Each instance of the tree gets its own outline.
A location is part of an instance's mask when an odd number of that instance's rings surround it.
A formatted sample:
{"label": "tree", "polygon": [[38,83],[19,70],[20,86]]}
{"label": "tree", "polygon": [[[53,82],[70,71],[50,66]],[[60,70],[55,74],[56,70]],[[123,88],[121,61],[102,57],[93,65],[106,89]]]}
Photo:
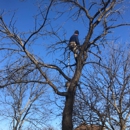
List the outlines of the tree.
{"label": "tree", "polygon": [[87,124],[97,124],[102,126],[108,129],[109,130],[114,130],[118,129],[122,130],[126,130],[130,128],[130,97],[130,90],[129,86],[130,80],[130,70],[129,72],[130,64],[130,55],[129,50],[130,46],[128,45],[124,47],[120,44],[116,45],[114,45],[105,49],[105,53],[103,53],[101,64],[98,66],[93,64],[91,70],[86,70],[88,76],[84,78],[84,83],[86,87],[83,92],[80,88],[80,95],[78,92],[78,103],[77,101],[76,108],[77,108],[77,103],[78,105],[80,109],[75,109],[75,114],[76,119],[74,120],[78,123],[80,122],[84,122]]}
{"label": "tree", "polygon": [[[43,127],[47,126],[47,122],[49,123],[50,118],[49,118],[51,114],[50,113],[51,109],[49,112],[50,107],[48,107],[49,103],[46,102],[47,97],[45,97],[45,92],[47,92],[46,87],[47,89],[47,86],[38,84],[34,82],[30,83],[25,83],[13,84],[6,87],[5,87],[1,93],[0,100],[0,106],[1,104],[0,111],[0,117],[2,118],[1,123],[2,121],[5,122],[6,120],[6,127],[13,130],[31,129],[32,130],[34,129],[41,130],[43,129]],[[13,77],[10,77],[10,81],[11,80],[15,79],[16,81],[22,77],[19,76],[18,78],[18,75],[22,75],[22,71],[21,73],[17,73],[17,78],[15,74]],[[31,78],[34,80],[38,80],[36,76],[36,73],[32,73],[35,75],[32,77],[28,77],[24,76],[25,81],[26,80]],[[8,124],[7,122],[8,119]]]}
{"label": "tree", "polygon": [[[62,117],[62,130],[72,130],[73,128],[72,113],[73,115],[73,106],[75,98],[75,95],[77,88],[80,79],[82,79],[82,74],[83,68],[87,65],[87,61],[91,54],[100,59],[96,53],[99,52],[101,45],[105,45],[106,41],[105,39],[112,30],[118,27],[128,25],[130,25],[126,23],[122,23],[116,21],[119,20],[120,12],[119,8],[124,1],[117,0],[113,0],[89,1],[81,0],[83,1],[71,0],[51,0],[47,2],[43,1],[40,3],[38,15],[35,16],[35,24],[33,29],[27,33],[19,31],[12,19],[7,23],[4,19],[4,12],[0,18],[0,34],[1,40],[0,44],[1,48],[1,52],[3,52],[5,57],[1,60],[7,62],[9,58],[11,60],[7,64],[19,64],[17,69],[10,66],[12,70],[10,74],[11,75],[18,72],[18,70],[23,70],[26,66],[22,66],[19,59],[26,58],[28,62],[27,66],[32,66],[31,67],[29,74],[36,70],[38,71],[37,76],[42,77],[42,80],[35,81],[35,83],[43,84],[47,84],[48,86],[52,88],[57,95],[65,97],[65,104]],[[85,27],[87,31],[85,34],[85,38],[82,45],[80,46],[79,53],[77,58],[77,62],[69,65],[71,71],[70,74],[66,73],[68,68],[66,61],[66,44],[65,35],[59,34],[59,30],[62,26],[55,28],[54,19],[51,18],[51,12],[54,17],[54,8],[57,12],[55,14],[59,16],[58,19],[56,16],[56,22],[61,23],[60,19],[65,14],[69,13],[70,19],[74,19],[78,21],[82,19],[82,24],[85,23]],[[48,37],[49,40],[53,36],[53,44],[49,48],[52,53],[60,51],[58,54],[57,52],[54,58],[55,62],[48,63],[45,59],[43,54],[39,55],[39,53],[35,51],[34,45],[38,42],[37,38],[41,39],[41,37],[44,38]],[[23,83],[27,82],[29,83],[34,81],[31,79],[26,80],[28,81],[22,80],[9,80],[9,75],[5,75],[3,74],[5,70],[3,69],[1,72],[1,88],[13,84],[20,82]],[[63,81],[67,82],[69,85],[66,91],[65,84]],[[100,30],[96,36],[95,34],[99,28]],[[66,8],[62,8],[62,12],[60,9],[61,6]],[[24,77],[24,75],[21,76]]]}

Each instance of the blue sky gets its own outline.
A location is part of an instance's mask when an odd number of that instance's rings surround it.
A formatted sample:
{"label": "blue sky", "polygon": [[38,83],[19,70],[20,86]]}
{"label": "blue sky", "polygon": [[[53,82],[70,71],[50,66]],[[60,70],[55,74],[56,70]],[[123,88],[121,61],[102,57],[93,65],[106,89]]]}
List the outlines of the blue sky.
{"label": "blue sky", "polygon": [[[15,16],[16,21],[16,25],[19,29],[19,31],[28,31],[28,29],[32,29],[33,25],[34,25],[34,21],[33,16],[37,14],[38,9],[37,8],[36,1],[38,0],[23,0],[25,1],[19,0],[0,0],[0,11],[4,10],[5,12],[10,11],[11,11],[10,15],[9,15],[10,17],[6,17],[4,18],[8,21],[10,19],[13,13],[13,11],[16,11]],[[64,24],[64,28],[67,33],[66,36],[67,40],[73,34],[74,30],[78,29],[80,33],[79,38],[82,44],[84,37],[85,37],[87,32],[87,28],[85,28],[81,22],[81,20],[76,21],[68,20],[67,20],[69,16],[70,15],[66,15],[63,17],[61,17],[61,19],[57,21],[54,21],[55,26],[60,24]],[[119,36],[121,36],[121,40],[124,41],[129,41],[130,33],[129,34],[130,30],[128,26],[126,27],[121,27],[116,30],[114,30],[114,35]],[[123,12],[124,22],[129,22],[130,20],[129,13],[130,15],[130,9],[128,8],[126,9],[128,10]],[[50,17],[53,18],[55,17],[55,14],[51,12]],[[57,7],[59,8],[64,9],[61,7]],[[98,35],[98,30],[97,33]],[[99,30],[100,32],[100,29]]]}
{"label": "blue sky", "polygon": [[[37,6],[35,2],[37,1],[35,0],[27,0],[23,1],[17,0],[0,0],[0,12],[4,11],[6,15],[4,17],[6,22],[8,23],[13,14],[14,11],[16,11],[15,16],[16,21],[16,25],[20,32],[26,31],[27,32],[32,29],[32,28],[34,24],[34,20],[33,18],[38,12]],[[87,28],[84,27],[81,21],[83,21],[80,19],[79,21],[67,20],[69,16],[68,14],[66,15],[63,16],[65,17],[61,17],[61,19],[57,21],[54,20],[52,24],[53,24],[54,27],[57,27],[57,25],[61,25],[63,24],[64,26],[59,33],[65,31],[66,33],[66,39],[70,40],[69,39],[69,38],[73,33],[76,29],[78,29],[80,33],[79,38],[82,45],[83,40],[87,33]],[[125,42],[129,42],[130,38],[130,27],[126,26],[128,27],[121,27],[113,31],[115,32],[108,37],[111,39],[116,36],[120,36],[119,43],[120,41],[124,44]],[[126,22],[130,22],[130,16],[129,18],[130,10],[128,7],[127,11],[125,11],[123,15],[124,19],[123,21]],[[36,50],[39,55],[45,51],[41,46],[37,47],[34,45],[35,50]],[[44,42],[48,43],[54,41],[53,36],[52,39],[43,38],[44,40]],[[52,19],[55,17],[55,13],[54,12],[50,12],[52,13],[48,16]],[[48,62],[51,62],[52,59],[45,58],[47,59],[44,59]],[[97,34],[101,31],[99,27],[95,35]],[[39,43],[43,42],[41,37],[40,40],[36,41]],[[61,10],[65,7],[57,7],[60,8]],[[8,16],[8,11],[10,11],[9,14]]]}

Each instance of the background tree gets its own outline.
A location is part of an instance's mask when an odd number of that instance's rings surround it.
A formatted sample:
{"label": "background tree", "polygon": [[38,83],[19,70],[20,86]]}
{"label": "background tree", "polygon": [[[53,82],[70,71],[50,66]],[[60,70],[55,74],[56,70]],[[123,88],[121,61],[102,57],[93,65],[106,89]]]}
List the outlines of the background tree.
{"label": "background tree", "polygon": [[[38,84],[34,82],[30,83],[22,83],[18,82],[20,83],[9,85],[2,90],[0,95],[0,106],[1,104],[0,110],[0,114],[1,122],[6,122],[6,127],[4,126],[6,128],[14,130],[25,130],[29,129],[34,130],[32,129],[42,130],[45,126],[49,125],[49,123],[51,120],[51,108],[49,104],[51,104],[45,99],[47,99],[47,95],[44,93],[47,93],[47,86]],[[10,76],[10,80],[13,80],[20,81],[20,76],[17,75],[22,75],[23,72],[20,73],[14,73],[14,74],[11,78]],[[26,74],[22,80],[24,79],[25,81],[29,78],[29,79],[38,80],[36,74],[38,73],[33,73],[33,78],[31,73],[31,77],[27,77],[26,78]]]}
{"label": "background tree", "polygon": [[[1,84],[0,87],[2,88],[9,85],[19,83],[17,82],[25,83],[24,79],[20,80],[9,80],[11,75],[12,76],[20,70],[24,70],[26,66],[23,66],[21,62],[22,59],[26,59],[28,62],[27,67],[28,65],[30,69],[29,74],[31,75],[33,71],[37,71],[37,77],[40,77],[41,80],[36,80],[35,83],[43,84],[47,84],[51,88],[52,88],[57,95],[65,97],[65,104],[62,117],[62,130],[72,130],[73,128],[72,116],[73,112],[73,106],[75,98],[75,95],[77,88],[80,79],[82,79],[82,75],[84,68],[87,64],[88,56],[90,57],[93,55],[100,59],[97,53],[99,52],[101,45],[105,45],[106,41],[106,36],[114,29],[121,26],[128,25],[130,24],[119,22],[119,17],[121,12],[120,8],[124,1],[117,0],[113,0],[89,1],[81,0],[83,1],[71,0],[68,1],[64,0],[50,0],[49,2],[41,1],[39,8],[39,12],[35,15],[34,20],[34,26],[31,30],[22,32],[21,33],[12,18],[10,21],[6,21],[4,13],[5,12],[1,13],[0,22],[0,46],[3,59],[1,57],[1,61],[8,65],[7,66],[11,67],[11,71],[9,75],[5,75],[6,68],[1,69],[1,76],[0,80]],[[85,24],[84,25],[85,30],[85,38],[80,48],[76,63],[71,62],[69,66],[71,71],[69,76],[67,72],[68,66],[66,62],[67,57],[65,33],[58,32],[62,27],[60,23],[63,16],[69,14],[69,20],[74,19],[77,21],[82,21],[81,25]],[[47,49],[41,49],[38,45],[42,45],[44,42],[44,48],[45,48],[45,43],[44,39],[49,38],[47,39],[53,38],[49,47],[50,48],[49,52],[52,53],[57,52],[54,56],[54,62],[49,63],[45,58],[47,53]],[[65,87],[66,82],[70,83],[69,84],[69,88],[67,91]],[[55,29],[55,20],[59,24]],[[33,82],[33,79],[29,79],[25,82]],[[53,18],[51,17],[56,15],[60,17]],[[36,51],[36,46],[38,47],[39,51]],[[15,64],[18,64],[17,68],[14,67]],[[22,74],[21,77],[25,77]],[[42,52],[39,54],[40,50]]]}
{"label": "background tree", "polygon": [[[75,110],[75,120],[79,125],[82,121],[83,122],[87,124],[93,124],[100,125],[108,129],[109,130],[114,130],[118,129],[122,130],[126,130],[130,128],[130,97],[130,90],[129,86],[130,80],[130,70],[129,72],[130,64],[130,55],[129,51],[130,47],[129,45],[124,46],[120,44],[116,45],[112,45],[103,51],[105,51],[104,54],[102,50],[102,61],[101,61],[99,66],[93,64],[90,69],[86,69],[87,77],[84,77],[83,83],[86,87],[85,89],[85,86],[83,90],[79,89],[79,93],[77,93],[77,100]],[[79,107],[76,106],[78,105]]]}

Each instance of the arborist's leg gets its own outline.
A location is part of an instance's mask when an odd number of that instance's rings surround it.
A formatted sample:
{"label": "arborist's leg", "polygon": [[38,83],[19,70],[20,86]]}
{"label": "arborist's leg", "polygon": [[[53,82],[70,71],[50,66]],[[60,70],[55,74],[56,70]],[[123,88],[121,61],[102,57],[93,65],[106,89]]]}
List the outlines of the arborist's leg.
{"label": "arborist's leg", "polygon": [[73,48],[74,56],[77,63],[77,61],[78,51],[77,46]]}
{"label": "arborist's leg", "polygon": [[70,50],[74,53],[74,56],[77,63],[78,50],[77,46],[75,42],[70,42],[69,45]]}

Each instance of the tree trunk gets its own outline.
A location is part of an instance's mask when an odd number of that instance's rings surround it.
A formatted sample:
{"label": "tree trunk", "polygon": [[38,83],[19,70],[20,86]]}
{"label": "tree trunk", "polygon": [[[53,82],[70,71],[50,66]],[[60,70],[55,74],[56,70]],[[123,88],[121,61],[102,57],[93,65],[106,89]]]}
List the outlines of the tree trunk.
{"label": "tree trunk", "polygon": [[64,109],[62,117],[62,130],[73,130],[73,119],[72,121],[73,108],[75,96],[75,94],[78,82],[82,71],[83,65],[84,64],[80,61],[84,60],[82,59],[83,53],[82,51],[78,57],[77,65],[76,70],[74,76],[71,81],[70,85],[68,89],[68,95],[66,96],[66,100]]}
{"label": "tree trunk", "polygon": [[62,130],[73,130],[72,113],[73,115],[73,106],[74,102],[75,92],[69,92],[68,96],[66,98],[65,107],[64,108],[62,120]]}

